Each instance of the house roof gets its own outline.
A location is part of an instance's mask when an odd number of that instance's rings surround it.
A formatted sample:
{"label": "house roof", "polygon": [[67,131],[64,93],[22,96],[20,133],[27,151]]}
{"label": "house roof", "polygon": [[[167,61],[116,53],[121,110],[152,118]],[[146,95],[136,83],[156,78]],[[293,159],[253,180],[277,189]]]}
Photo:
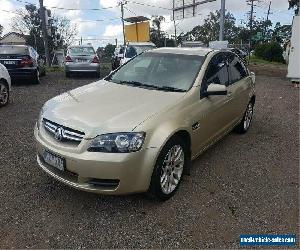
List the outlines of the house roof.
{"label": "house roof", "polygon": [[26,36],[22,34],[15,32],[10,32],[6,34],[1,38],[1,40],[11,35],[15,35],[21,37],[25,39]]}

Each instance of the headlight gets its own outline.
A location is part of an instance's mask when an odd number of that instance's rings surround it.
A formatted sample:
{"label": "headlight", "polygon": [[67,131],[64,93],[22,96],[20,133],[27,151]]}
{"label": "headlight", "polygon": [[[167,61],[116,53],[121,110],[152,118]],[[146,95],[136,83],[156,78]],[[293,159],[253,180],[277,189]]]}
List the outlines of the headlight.
{"label": "headlight", "polygon": [[95,152],[118,153],[126,153],[139,151],[142,148],[146,134],[144,132],[136,133],[129,132],[127,133],[117,133],[100,135],[95,138],[91,143],[91,144],[88,149],[89,152]]}

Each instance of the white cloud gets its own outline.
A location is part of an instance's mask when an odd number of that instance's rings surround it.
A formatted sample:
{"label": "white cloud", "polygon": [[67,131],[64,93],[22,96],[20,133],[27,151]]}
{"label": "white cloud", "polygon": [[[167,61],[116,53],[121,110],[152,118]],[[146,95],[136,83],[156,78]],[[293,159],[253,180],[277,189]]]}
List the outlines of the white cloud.
{"label": "white cloud", "polygon": [[113,7],[117,6],[119,1],[117,0],[100,0],[99,2],[101,7],[107,8],[112,7]]}
{"label": "white cloud", "polygon": [[[13,19],[16,15],[14,13],[4,12],[6,11],[0,11],[0,24],[4,27],[3,34],[5,34],[11,31],[11,25],[12,17]],[[0,0],[0,2],[1,10],[11,11],[15,11],[14,5],[13,5],[11,1],[7,0]]]}
{"label": "white cloud", "polygon": [[122,25],[107,25],[105,29],[105,31],[103,35],[105,37],[118,37],[122,36],[123,30],[123,29]]}

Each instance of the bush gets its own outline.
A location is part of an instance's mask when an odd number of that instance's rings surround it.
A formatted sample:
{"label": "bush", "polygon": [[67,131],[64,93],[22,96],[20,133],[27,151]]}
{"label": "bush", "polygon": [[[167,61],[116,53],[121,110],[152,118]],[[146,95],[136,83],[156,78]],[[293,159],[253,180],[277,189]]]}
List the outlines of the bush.
{"label": "bush", "polygon": [[283,54],[283,50],[278,42],[271,42],[269,43],[261,44],[256,47],[254,53],[255,56],[262,59],[273,62],[284,62]]}

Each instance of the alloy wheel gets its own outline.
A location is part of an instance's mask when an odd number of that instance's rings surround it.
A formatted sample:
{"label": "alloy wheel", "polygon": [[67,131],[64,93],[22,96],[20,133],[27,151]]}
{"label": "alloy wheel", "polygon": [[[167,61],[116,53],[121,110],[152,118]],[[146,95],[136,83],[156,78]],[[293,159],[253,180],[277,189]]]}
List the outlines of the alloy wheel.
{"label": "alloy wheel", "polygon": [[174,145],[168,152],[164,159],[160,176],[160,182],[161,188],[164,194],[170,194],[175,190],[179,183],[183,172],[184,162],[184,152],[183,148],[179,145]]}
{"label": "alloy wheel", "polygon": [[252,119],[253,115],[253,104],[250,102],[248,105],[245,115],[244,122],[244,129],[245,131],[249,129]]}

